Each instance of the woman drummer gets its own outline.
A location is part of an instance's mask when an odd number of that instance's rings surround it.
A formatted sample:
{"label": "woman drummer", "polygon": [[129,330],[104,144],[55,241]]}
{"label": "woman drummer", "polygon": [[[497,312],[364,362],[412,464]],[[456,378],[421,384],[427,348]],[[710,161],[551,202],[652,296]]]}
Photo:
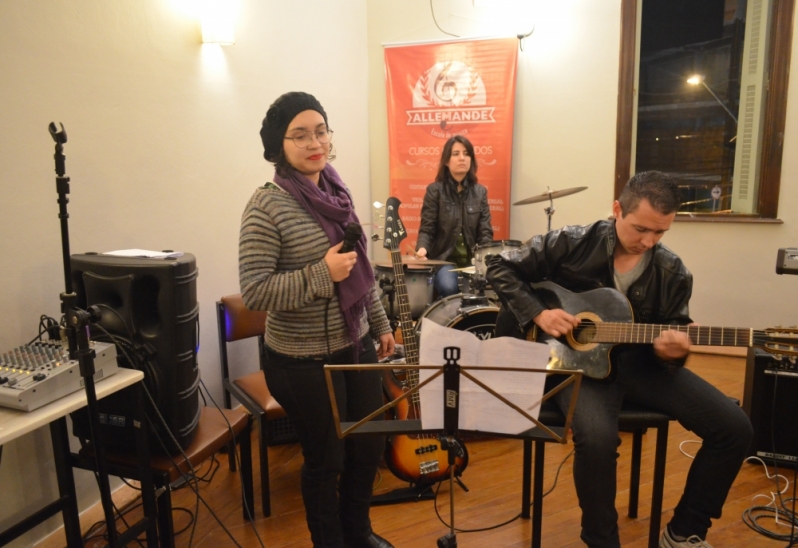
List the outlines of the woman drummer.
{"label": "woman drummer", "polygon": [[449,139],[444,146],[435,181],[427,187],[422,208],[418,240],[416,248],[416,257],[429,259],[450,261],[454,264],[441,267],[435,275],[434,284],[438,297],[443,298],[460,292],[457,275],[452,269],[471,266],[472,253],[476,245],[490,243],[493,239],[490,210],[487,199],[487,188],[479,183],[476,176],[477,166],[473,145],[465,137],[458,135]]}

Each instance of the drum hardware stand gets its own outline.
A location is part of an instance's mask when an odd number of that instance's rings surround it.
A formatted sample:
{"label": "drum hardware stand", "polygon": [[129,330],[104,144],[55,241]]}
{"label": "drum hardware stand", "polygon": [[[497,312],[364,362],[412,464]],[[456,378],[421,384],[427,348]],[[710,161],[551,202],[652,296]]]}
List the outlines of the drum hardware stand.
{"label": "drum hardware stand", "polygon": [[395,297],[396,292],[394,282],[385,276],[380,279],[379,284],[383,295],[388,297],[389,309],[388,314],[390,326],[393,334],[399,326],[399,322],[395,315],[394,309]]}
{"label": "drum hardware stand", "polygon": [[547,232],[551,232],[551,223],[554,212],[555,214],[555,209],[553,203],[553,198],[551,194],[551,189],[547,185],[547,192],[549,193],[549,197],[550,205],[544,209],[545,214],[546,212],[548,222],[547,227]]}
{"label": "drum hardware stand", "polygon": [[90,347],[88,329],[89,324],[97,321],[100,316],[99,308],[91,307],[86,311],[77,308],[77,296],[74,292],[71,274],[71,266],[67,209],[70,177],[65,176],[65,157],[62,146],[67,142],[67,136],[62,123],[60,132],[54,123],[50,123],[48,129],[56,144],[54,156],[60,220],[65,288],[65,292],[60,294],[61,310],[66,320],[66,333],[70,359],[78,361],[80,374],[83,379],[86,394],[91,438],[95,449],[96,467],[102,504],[108,532],[109,546],[118,546],[118,534],[116,530],[104,446],[101,439],[99,411],[94,382],[95,369],[94,364],[95,351]]}
{"label": "drum hardware stand", "polygon": [[471,281],[471,288],[477,296],[484,297],[485,295],[485,289],[487,285],[487,280],[484,276],[476,275]]}

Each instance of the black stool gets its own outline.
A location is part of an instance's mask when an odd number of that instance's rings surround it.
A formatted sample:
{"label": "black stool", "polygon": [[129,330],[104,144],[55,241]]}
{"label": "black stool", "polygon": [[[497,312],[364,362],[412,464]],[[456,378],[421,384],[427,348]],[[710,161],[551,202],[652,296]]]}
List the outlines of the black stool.
{"label": "black stool", "polygon": [[[637,404],[623,403],[619,419],[619,430],[633,433],[632,455],[628,517],[637,518],[640,478],[640,467],[643,433],[651,427],[657,430],[648,548],[657,548],[659,543],[669,422],[676,419],[667,414]],[[530,481],[532,481],[532,548],[540,548],[541,544],[543,464],[545,453],[545,441],[537,439],[524,439],[523,466],[522,518],[530,519]],[[552,401],[548,401],[542,406],[539,416],[539,421],[547,426],[563,427],[566,418]],[[532,478],[532,446],[533,440],[535,445],[534,470],[534,478]]]}

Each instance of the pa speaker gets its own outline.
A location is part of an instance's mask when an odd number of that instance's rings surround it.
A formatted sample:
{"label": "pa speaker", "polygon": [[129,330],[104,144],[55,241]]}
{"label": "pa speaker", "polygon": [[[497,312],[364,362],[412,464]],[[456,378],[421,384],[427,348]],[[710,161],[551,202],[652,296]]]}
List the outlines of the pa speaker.
{"label": "pa speaker", "polygon": [[744,391],[743,408],[751,420],[754,430],[754,437],[749,454],[782,465],[796,466],[798,462],[798,422],[795,418],[795,404],[798,400],[798,365],[785,358],[777,358],[758,349],[748,353]]}
{"label": "pa speaker", "polygon": [[[119,366],[143,370],[145,384],[157,407],[158,414],[147,404],[147,413],[155,428],[150,445],[155,452],[175,453],[190,446],[198,425],[200,411],[198,395],[199,377],[196,355],[198,344],[197,270],[194,255],[163,259],[120,257],[88,253],[71,256],[71,273],[78,307],[97,306],[100,312],[100,319],[91,329],[92,339],[116,343]],[[105,446],[121,449],[133,449],[135,440],[131,412],[135,409],[132,391],[124,390],[99,400],[101,433]],[[73,433],[80,438],[89,438],[88,410],[73,413]]]}

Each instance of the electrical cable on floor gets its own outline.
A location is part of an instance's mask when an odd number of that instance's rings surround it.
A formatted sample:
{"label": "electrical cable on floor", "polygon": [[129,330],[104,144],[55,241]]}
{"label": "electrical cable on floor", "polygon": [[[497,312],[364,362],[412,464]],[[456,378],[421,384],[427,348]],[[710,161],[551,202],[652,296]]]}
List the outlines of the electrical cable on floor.
{"label": "electrical cable on floor", "polygon": [[688,444],[700,444],[704,443],[700,440],[683,440],[679,445],[679,449],[682,454],[688,458],[694,460],[696,456],[685,451],[683,447]]}
{"label": "electrical cable on floor", "polygon": [[[453,531],[464,533],[482,532],[496,529],[507,525],[520,518],[522,514],[520,513],[515,516],[501,523],[477,529],[462,529],[455,527]],[[574,453],[574,449],[570,449],[572,450],[566,455],[558,466],[552,486],[547,491],[543,493],[542,497],[549,495],[555,488],[557,484],[559,475],[562,468],[567,461]],[[442,517],[438,509],[437,502],[438,493],[442,484],[448,480],[444,479],[439,481],[435,492],[435,496],[433,502],[435,513],[439,520],[445,527],[450,528],[450,524]]]}
{"label": "electrical cable on floor", "polygon": [[[742,521],[750,528],[760,534],[772,539],[793,542],[792,534],[783,534],[768,528],[760,524],[760,520],[773,520],[775,525],[784,527],[789,526],[792,530],[798,523],[798,519],[793,511],[789,510],[781,496],[789,487],[789,480],[783,475],[778,473],[770,474],[767,466],[761,458],[751,456],[747,458],[745,462],[756,461],[761,463],[765,470],[766,477],[774,481],[775,491],[771,491],[770,495],[758,494],[752,500],[762,497],[769,499],[769,503],[763,506],[759,505],[753,506],[744,511],[742,515]],[[785,482],[783,489],[779,484],[779,478]],[[785,502],[795,502],[795,496]],[[781,503],[781,508],[776,504],[777,500]],[[792,486],[795,487],[795,481]]]}

